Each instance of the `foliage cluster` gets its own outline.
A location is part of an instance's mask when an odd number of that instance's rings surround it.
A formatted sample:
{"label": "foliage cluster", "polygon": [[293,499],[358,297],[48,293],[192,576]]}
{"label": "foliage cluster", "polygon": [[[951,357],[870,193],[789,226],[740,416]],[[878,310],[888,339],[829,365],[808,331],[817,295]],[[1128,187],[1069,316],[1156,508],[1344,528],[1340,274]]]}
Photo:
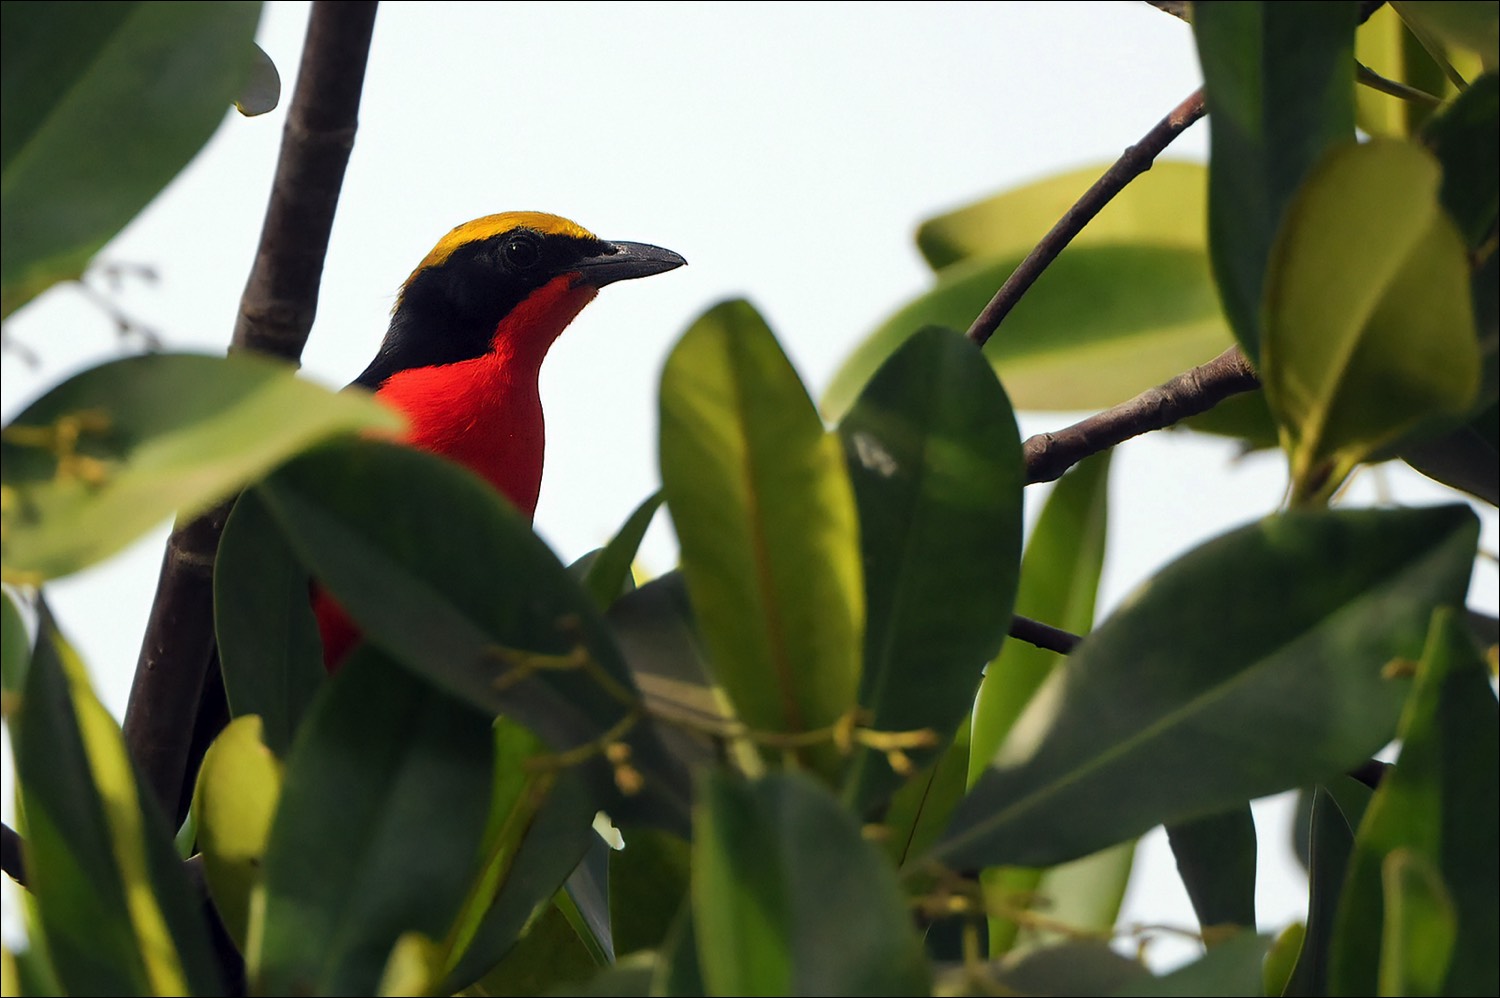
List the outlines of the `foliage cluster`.
{"label": "foliage cluster", "polygon": [[[917,235],[935,283],[870,335],[818,410],[762,318],[742,300],[709,308],[668,357],[660,389],[661,485],[605,549],[566,567],[501,499],[460,467],[376,439],[394,417],[361,395],[326,393],[265,358],[153,354],[107,364],[60,384],[5,427],[3,438],[4,712],[16,759],[30,949],[3,955],[4,993],[530,993],[691,994],[1496,994],[1498,733],[1492,623],[1463,612],[1478,530],[1467,504],[1419,509],[1331,509],[1330,500],[1357,466],[1397,456],[1493,505],[1497,446],[1497,89],[1495,4],[1393,4],[1361,23],[1360,3],[1203,3],[1192,11],[1213,132],[1209,167],[1165,163],[1124,189],[1049,268],[984,351],[958,333],[1099,170],[1057,177],[929,221]],[[4,313],[81,269],[205,141],[232,97],[265,103],[263,63],[244,97],[258,4],[4,7]],[[1012,407],[1108,407],[1236,344],[1264,386],[1196,419],[1196,427],[1287,451],[1289,506],[1187,553],[1097,627],[1092,619],[1107,523],[1108,452],[1087,458],[1057,483],[1023,551],[1022,496],[1030,478]],[[189,516],[239,492],[215,565],[215,631],[233,720],[206,752],[187,824],[172,828],[42,598],[47,582],[99,562],[174,510]],[[1201,960],[1163,978],[1109,948],[1135,839],[1165,824],[1207,946]],[[1309,916],[1274,939],[1256,934],[1254,797],[1304,787]],[[334,593],[367,640],[332,680],[325,678],[306,592],[310,577]],[[681,543],[680,569],[635,588],[629,566],[648,522],[666,504]],[[1085,635],[1067,655],[1006,638],[1014,614]],[[622,828],[627,848],[612,852],[590,826],[600,810]],[[131,148],[101,174],[92,148]],[[1393,767],[1367,762],[1393,739],[1402,747]]]}

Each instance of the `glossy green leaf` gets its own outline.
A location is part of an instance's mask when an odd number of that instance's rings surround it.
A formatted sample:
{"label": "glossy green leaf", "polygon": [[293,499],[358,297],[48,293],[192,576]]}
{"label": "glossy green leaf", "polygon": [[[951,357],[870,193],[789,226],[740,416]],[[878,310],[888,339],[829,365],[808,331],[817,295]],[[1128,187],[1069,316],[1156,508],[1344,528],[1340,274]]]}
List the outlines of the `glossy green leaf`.
{"label": "glossy green leaf", "polygon": [[597,965],[572,926],[556,906],[547,904],[526,929],[525,934],[505,955],[467,994],[491,996],[530,996],[546,994],[555,989],[570,995],[579,994],[577,988],[597,971]]}
{"label": "glossy green leaf", "polygon": [[[593,600],[503,497],[465,469],[422,451],[368,441],[352,441],[312,452],[285,466],[257,487],[295,551],[358,624],[366,640],[484,712],[509,716],[537,733],[554,753],[580,749],[573,771],[587,781],[598,808],[604,800],[617,821],[650,809],[655,821],[686,823],[687,776],[663,751],[648,720],[641,716],[637,692]],[[601,739],[628,748],[627,768],[618,770],[603,755]]]}
{"label": "glossy green leaf", "polygon": [[[1392,918],[1382,916],[1382,897],[1388,903],[1391,884],[1383,880],[1382,863],[1395,851],[1404,850],[1431,867],[1440,887],[1445,881],[1459,923],[1449,983],[1427,993],[1472,994],[1500,990],[1500,972],[1493,958],[1493,942],[1500,932],[1495,900],[1500,891],[1500,784],[1496,760],[1500,758],[1500,726],[1487,672],[1458,613],[1444,610],[1434,617],[1433,628],[1401,726],[1402,753],[1395,767],[1387,771],[1360,827],[1340,909],[1330,985],[1332,994],[1359,994],[1376,988],[1376,963],[1371,958]],[[1421,873],[1416,874],[1413,904],[1422,903]]]}
{"label": "glossy green leaf", "polygon": [[[1453,902],[1436,869],[1418,853],[1405,849],[1396,849],[1386,856],[1382,864],[1384,887],[1384,922],[1380,952],[1377,994],[1395,996],[1471,993],[1466,990],[1451,991],[1444,988],[1458,935]],[[1486,963],[1494,963],[1492,951],[1482,953]]]}
{"label": "glossy green leaf", "polygon": [[532,733],[506,719],[496,724],[496,763],[485,837],[480,852],[482,866],[444,943],[444,994],[468,985],[511,951],[538,910],[554,908],[552,901],[597,835],[591,827],[595,809],[581,782],[569,774],[538,766],[545,749]]}
{"label": "glossy green leaf", "polygon": [[23,702],[11,726],[29,883],[46,949],[61,984],[73,994],[159,994],[218,993],[221,988],[198,907],[155,802],[141,793],[119,728],[90,688],[84,665],[59,633],[43,605],[37,645],[28,672]]}
{"label": "glossy green leaf", "polygon": [[1261,309],[1269,255],[1286,208],[1305,177],[1329,147],[1354,136],[1353,44],[1359,6],[1352,2],[1204,4],[1194,9],[1194,29],[1205,82],[1206,104],[1210,119],[1209,241],[1214,273],[1227,318],[1246,354],[1257,363],[1261,348]]}
{"label": "glossy green leaf", "polygon": [[1262,971],[1263,988],[1261,994],[1275,998],[1286,993],[1290,981],[1305,940],[1305,925],[1301,922],[1292,922],[1277,936],[1266,956]]}
{"label": "glossy green leaf", "polygon": [[1500,78],[1492,72],[1478,80],[1431,121],[1424,130],[1423,139],[1442,165],[1441,202],[1471,248],[1478,248],[1492,231],[1500,208]]}
{"label": "glossy green leaf", "polygon": [[[1022,565],[1015,612],[1079,634],[1087,633],[1093,625],[1095,600],[1103,562],[1107,529],[1110,452],[1106,451],[1075,466],[1054,486],[1031,533]],[[1064,657],[1019,640],[1010,640],[986,669],[974,710],[973,745],[969,756],[967,778],[971,786],[984,772],[1032,696]],[[1004,899],[1008,905],[1025,904],[1025,898],[1050,899],[1042,883],[1048,872],[1038,867],[986,870],[981,880],[987,894]],[[996,913],[988,918],[991,955],[1007,952],[1017,943],[1020,924]],[[1130,860],[1128,851],[1122,863],[1128,871]]]}
{"label": "glossy green leaf", "polygon": [[720,769],[706,775],[694,823],[692,901],[699,957],[709,994],[831,994],[854,995],[927,994],[926,965],[893,869],[861,836],[858,822],[821,787],[800,773],[773,774],[751,785]]}
{"label": "glossy green leaf", "polygon": [[[680,542],[682,568],[717,681],[723,686],[742,721],[757,732],[808,732],[831,727],[850,712],[856,703],[865,612],[855,503],[838,437],[825,431],[812,402],[769,328],[748,303],[732,300],[710,310],[687,331],[670,354],[662,377],[660,446],[663,487]],[[843,760],[829,743],[798,753],[828,778],[835,779]]]}
{"label": "glossy green leaf", "polygon": [[1246,930],[1210,949],[1206,955],[1187,965],[1153,980],[1134,982],[1112,993],[1119,998],[1146,998],[1202,998],[1206,996],[1261,995],[1262,963],[1271,944],[1271,938]]}
{"label": "glossy green leaf", "polygon": [[966,779],[970,748],[970,722],[965,718],[946,750],[924,771],[907,780],[892,795],[881,824],[883,845],[892,862],[902,868],[908,860],[924,855],[942,834],[954,808],[967,789]]}
{"label": "glossy green leaf", "polygon": [[[1002,328],[984,349],[1017,410],[1075,410],[1104,408],[1126,399],[1222,352],[1232,341],[1219,308],[1205,252],[1201,248],[1148,244],[1100,244],[1069,248],[1046,271],[1006,319]],[[891,316],[862,343],[835,374],[821,403],[829,418],[841,418],[875,370],[910,336],[927,325],[965,330],[1025,255],[973,258],[944,269],[933,288]]]}
{"label": "glossy green leaf", "polygon": [[0,592],[0,716],[8,719],[13,711],[19,708],[24,689],[31,656],[31,638],[10,591]]}
{"label": "glossy green leaf", "polygon": [[177,511],[186,516],[208,508],[295,453],[327,437],[361,429],[396,430],[401,418],[363,393],[336,393],[296,377],[290,366],[246,354],[230,357],[154,354],[106,363],[68,379],[18,415],[0,436],[0,469],[5,490],[3,558],[7,581],[36,581],[71,573],[111,555]]}
{"label": "glossy green leaf", "polygon": [[[1101,163],[1027,184],[923,222],[916,234],[917,245],[934,271],[973,257],[1024,257],[1112,164]],[[1143,245],[1203,249],[1205,245],[1207,171],[1199,164],[1159,160],[1115,196],[1069,244],[1069,251],[1092,245]]]}
{"label": "glossy green leaf", "polygon": [[184,167],[214,132],[246,76],[261,5],[257,1],[202,4],[137,3],[116,5],[6,4],[3,13],[3,127],[0,131],[0,193],[4,257],[0,269],[0,314],[6,315],[57,281],[78,276],[94,253],[131,220]]}
{"label": "glossy green leaf", "polygon": [[1268,403],[1281,426],[1292,467],[1293,502],[1326,499],[1358,462],[1427,420],[1465,415],[1479,387],[1479,351],[1469,299],[1468,262],[1463,242],[1437,203],[1440,166],[1420,148],[1402,143],[1379,141],[1340,148],[1316,169],[1289,208],[1266,275],[1265,323],[1260,370]]}
{"label": "glossy green leaf", "polygon": [[313,706],[287,760],[280,799],[264,860],[264,909],[250,933],[261,941],[248,970],[260,993],[360,994],[372,992],[382,977],[391,948],[409,931],[440,939],[458,911],[472,879],[485,824],[494,763],[490,719],[365,647],[352,655]]}
{"label": "glossy green leaf", "polygon": [[957,809],[949,834],[934,855],[950,866],[1051,865],[1137,835],[1156,824],[1185,820],[1344,771],[1377,750],[1390,739],[1407,684],[1381,674],[1389,659],[1418,652],[1432,606],[1462,603],[1477,539],[1475,517],[1465,506],[1423,509],[1297,513],[1272,517],[1211,541],[1166,568],[1078,647],[1038,692],[993,764]]}
{"label": "glossy green leaf", "polygon": [[1253,930],[1257,924],[1255,912],[1257,843],[1255,823],[1248,803],[1228,810],[1185,822],[1168,825],[1166,831],[1177,866],[1201,927],[1206,930],[1214,926],[1235,925]]}
{"label": "glossy green leaf", "polygon": [[1494,70],[1500,62],[1500,13],[1493,3],[1471,3],[1442,0],[1438,2],[1411,3],[1405,2],[1393,4],[1403,19],[1417,30],[1431,35],[1445,45],[1469,50],[1479,55],[1486,70]]}
{"label": "glossy green leaf", "polygon": [[[689,764],[713,765],[720,757],[717,735],[727,732],[734,718],[722,690],[711,675],[683,576],[674,570],[618,598],[605,615],[618,645],[651,715],[663,721],[658,732],[670,751]],[[731,752],[740,748],[739,742],[731,742]],[[754,749],[745,747],[753,758]]]}
{"label": "glossy green leaf", "polygon": [[1500,505],[1500,405],[1492,405],[1467,423],[1442,435],[1409,446],[1402,451],[1402,458],[1415,469],[1428,477],[1496,505]]}
{"label": "glossy green leaf", "polygon": [[236,717],[216,738],[202,758],[194,798],[198,845],[202,854],[207,883],[223,924],[241,951],[245,950],[253,890],[259,885],[268,837],[280,794],[283,766],[263,739],[261,719],[253,715]]}
{"label": "glossy green leaf", "polygon": [[[859,701],[870,728],[883,733],[928,730],[936,743],[929,749],[906,749],[903,756],[919,767],[933,759],[973,702],[982,663],[994,657],[1005,638],[1019,572],[1024,471],[1019,434],[1006,394],[976,346],[954,331],[927,328],[906,342],[877,372],[839,428],[858,507],[867,618]],[[883,751],[858,749],[844,780],[845,796],[860,813],[901,782]]]}
{"label": "glossy green leaf", "polygon": [[[1108,524],[1108,488],[1111,453],[1107,451],[1084,460],[1063,476],[1051,490],[1026,545],[1014,612],[1078,634],[1086,634],[1093,626],[1096,595],[1103,565]],[[969,780],[971,786],[986,770],[1024,708],[1064,656],[1015,639],[1006,643],[998,657],[987,667],[976,703]]]}
{"label": "glossy green leaf", "polygon": [[595,557],[589,565],[584,578],[584,585],[601,609],[607,609],[633,582],[631,567],[646,531],[663,501],[663,495],[659,491],[642,502],[632,514],[616,536]]}
{"label": "glossy green leaf", "polygon": [[214,609],[218,656],[232,716],[259,716],[262,738],[271,751],[284,757],[306,709],[326,677],[321,642],[309,597],[308,577],[261,497],[254,490],[239,497],[225,525],[214,564]]}
{"label": "glossy green leaf", "polygon": [[647,829],[632,832],[622,850],[613,851],[609,856],[610,901],[616,956],[623,957],[638,951],[655,949],[663,945],[688,895],[690,860],[689,844],[675,835]]}
{"label": "glossy green leaf", "polygon": [[1314,791],[1310,820],[1309,898],[1307,922],[1301,949],[1283,994],[1291,998],[1327,995],[1330,952],[1333,943],[1339,898],[1343,889],[1345,874],[1354,846],[1354,829],[1328,790],[1320,786]]}

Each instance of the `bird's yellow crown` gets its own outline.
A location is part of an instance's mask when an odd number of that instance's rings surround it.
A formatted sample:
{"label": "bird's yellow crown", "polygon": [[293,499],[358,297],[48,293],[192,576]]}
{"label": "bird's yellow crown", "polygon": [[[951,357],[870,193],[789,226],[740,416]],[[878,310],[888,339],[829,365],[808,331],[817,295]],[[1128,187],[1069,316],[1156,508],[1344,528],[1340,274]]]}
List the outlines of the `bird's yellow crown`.
{"label": "bird's yellow crown", "polygon": [[443,264],[457,249],[474,242],[479,242],[518,228],[526,228],[544,235],[560,235],[585,240],[598,239],[594,234],[571,220],[547,213],[530,211],[517,211],[488,215],[459,225],[446,234],[429,253],[412,274]]}

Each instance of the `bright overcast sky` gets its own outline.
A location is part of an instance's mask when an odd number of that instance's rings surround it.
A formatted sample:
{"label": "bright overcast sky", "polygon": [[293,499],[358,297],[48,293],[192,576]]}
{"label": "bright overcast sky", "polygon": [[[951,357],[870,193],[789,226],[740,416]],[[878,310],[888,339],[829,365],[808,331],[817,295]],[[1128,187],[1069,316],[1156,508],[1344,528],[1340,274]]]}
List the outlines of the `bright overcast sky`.
{"label": "bright overcast sky", "polygon": [[[536,525],[566,562],[601,544],[657,485],[655,392],[669,346],[695,316],[724,297],[746,296],[764,313],[816,397],[862,335],[930,282],[911,240],[920,220],[1009,186],[1114,158],[1200,83],[1190,30],[1142,3],[952,4],[504,4],[386,3],[379,11],[357,138],[332,239],[316,326],[304,357],[307,375],[336,387],[352,379],[375,352],[397,287],[447,228],[476,216],[519,208],[563,213],[605,237],[657,243],[683,253],[688,269],[608,288],[554,347],[543,374],[549,453]],[[100,258],[155,268],[158,284],[127,280],[113,300],[173,348],[220,352],[227,342],[256,241],[284,118],[281,110],[253,120],[231,114],[205,152]],[[1161,433],[1120,449],[1113,485],[1111,534],[1101,613],[1167,560],[1216,533],[1275,509],[1286,478],[1276,454],[1236,462],[1227,442]],[[64,626],[80,646],[108,707],[122,714],[166,530],[97,570],[48,587]],[[0,383],[7,420],[51,383],[120,352],[110,319],[74,287],[58,287],[17,315],[6,332],[40,357],[38,370],[7,354]],[[1126,917],[1192,927],[1193,917],[1158,831],[1144,851]],[[308,11],[305,3],[267,3],[258,41],[279,67],[289,97]],[[1300,917],[1306,894],[1285,854],[1264,859],[1260,904],[1267,929]],[[675,549],[663,515],[642,554],[649,571],[670,569]],[[1404,501],[1444,502],[1447,492],[1400,472],[1386,486]],[[1202,161],[1208,133],[1198,124],[1167,155]],[[1479,575],[1476,600],[1494,610],[1496,585],[1492,563]],[[1024,417],[1028,434],[1072,421],[1060,413]],[[1485,514],[1485,547],[1495,550],[1495,515]],[[1375,482],[1362,482],[1355,501],[1374,501]],[[5,814],[12,815],[7,744]],[[1028,512],[1034,516],[1043,493],[1029,491]],[[1285,807],[1257,812],[1284,823]]]}

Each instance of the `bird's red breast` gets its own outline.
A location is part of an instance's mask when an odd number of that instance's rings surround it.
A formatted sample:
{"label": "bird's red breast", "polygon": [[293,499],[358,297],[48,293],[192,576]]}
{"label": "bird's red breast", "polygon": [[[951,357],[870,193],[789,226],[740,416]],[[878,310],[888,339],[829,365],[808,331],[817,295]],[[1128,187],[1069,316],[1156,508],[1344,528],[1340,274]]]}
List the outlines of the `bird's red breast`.
{"label": "bird's red breast", "polygon": [[[530,519],[534,515],[544,464],[545,431],[538,384],[540,367],[551,344],[606,284],[670,270],[686,262],[677,254],[650,245],[606,242],[566,219],[533,211],[490,216],[459,226],[442,239],[404,285],[380,353],[356,382],[407,416],[405,442],[452,459],[476,472]],[[333,670],[359,640],[359,632],[332,598],[318,590],[313,598],[327,666]]]}

